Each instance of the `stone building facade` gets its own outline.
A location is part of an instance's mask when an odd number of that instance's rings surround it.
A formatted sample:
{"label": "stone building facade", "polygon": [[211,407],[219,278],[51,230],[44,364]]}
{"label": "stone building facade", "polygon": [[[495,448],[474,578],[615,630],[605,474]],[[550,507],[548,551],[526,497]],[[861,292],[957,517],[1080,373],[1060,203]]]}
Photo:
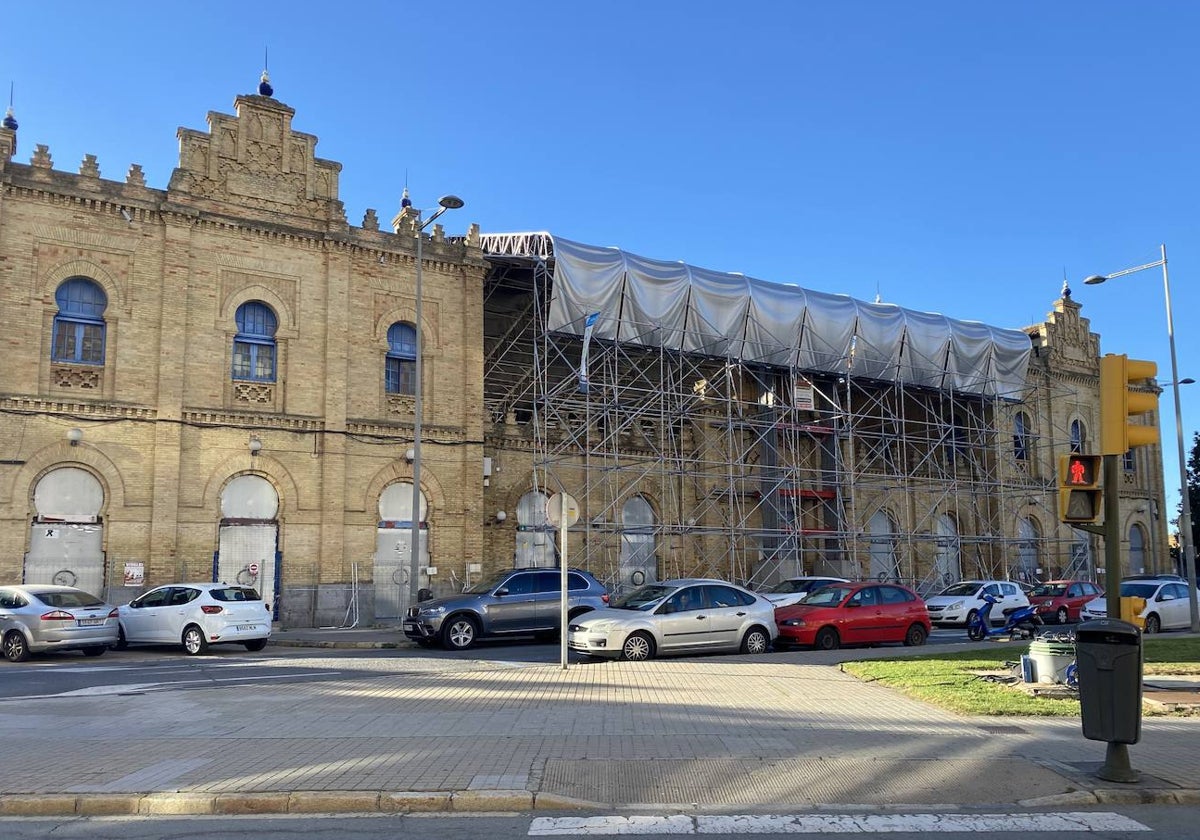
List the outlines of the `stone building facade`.
{"label": "stone building facade", "polygon": [[[490,282],[498,267],[474,225],[464,237],[446,237],[439,224],[423,234],[417,213],[405,206],[385,230],[371,209],[358,227],[348,224],[337,190],[341,164],[316,157],[317,137],[293,129],[294,110],[262,93],[237,97],[234,114],[209,113],[207,131],[179,130],[180,160],[165,190],[148,187],[137,164],[122,181],[104,179],[90,154],[74,174],[55,168],[48,147],[37,145],[28,164],[17,161],[15,124],[0,128],[0,305],[5,351],[0,370],[0,580],[57,581],[99,591],[120,604],[152,585],[181,580],[236,580],[262,588],[285,626],[396,619],[407,605],[412,508],[415,337],[420,334],[423,369],[420,587],[448,594],[516,562],[554,563],[554,536],[545,529],[537,471],[548,431],[522,410],[488,411],[495,389],[485,338]],[[1098,438],[1098,340],[1067,294],[1043,323],[1028,329],[1036,352],[1030,370],[1033,395],[994,422],[1040,442],[1024,465],[993,466],[1029,505],[991,520],[1011,538],[1004,547],[1028,543],[1024,567],[1094,575],[1093,541],[1057,522],[1053,467],[1077,430],[1084,442]],[[703,521],[668,522],[668,499],[647,479],[608,509],[590,509],[576,544],[608,549],[580,555],[600,578],[619,587],[628,557],[657,577],[697,570],[763,584],[773,571],[708,564]],[[1151,447],[1132,460],[1122,492],[1122,526],[1132,564],[1161,571],[1167,562],[1161,452]],[[920,584],[944,558],[947,535],[892,506],[893,487],[871,504],[890,518],[889,539],[905,552],[893,575]],[[852,576],[875,574],[879,539],[817,554],[826,569]],[[422,236],[423,317],[416,331],[416,237]],[[623,444],[653,461],[648,427]],[[966,512],[946,504],[942,520],[965,532]],[[850,519],[867,518],[865,496],[848,507]],[[819,521],[828,491],[812,490]],[[958,561],[954,574],[980,568]],[[946,495],[928,484],[928,499]]]}

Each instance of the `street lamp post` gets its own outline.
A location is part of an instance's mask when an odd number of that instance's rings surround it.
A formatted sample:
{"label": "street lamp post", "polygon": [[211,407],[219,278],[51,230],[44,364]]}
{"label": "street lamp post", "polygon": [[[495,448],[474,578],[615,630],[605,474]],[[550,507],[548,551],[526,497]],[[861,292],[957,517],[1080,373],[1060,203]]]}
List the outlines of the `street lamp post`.
{"label": "street lamp post", "polygon": [[416,346],[414,370],[414,424],[412,454],[412,477],[413,491],[411,517],[411,537],[409,573],[409,606],[417,605],[419,588],[420,548],[420,510],[421,492],[420,487],[422,420],[423,409],[422,398],[422,361],[423,353],[422,330],[422,254],[423,230],[446,211],[460,208],[465,205],[462,199],[453,195],[445,195],[439,199],[439,208],[426,220],[421,222],[421,213],[419,209],[414,227],[415,247],[415,342]]}
{"label": "street lamp post", "polygon": [[1181,499],[1181,510],[1180,523],[1182,546],[1188,584],[1191,632],[1200,632],[1200,609],[1198,605],[1196,585],[1195,548],[1193,543],[1191,511],[1187,480],[1183,425],[1179,388],[1181,384],[1187,384],[1180,378],[1178,373],[1166,250],[1162,244],[1160,260],[1126,269],[1103,276],[1097,275],[1086,278],[1085,284],[1095,285],[1117,277],[1161,266],[1163,278],[1170,357],[1178,452],[1178,463]]}

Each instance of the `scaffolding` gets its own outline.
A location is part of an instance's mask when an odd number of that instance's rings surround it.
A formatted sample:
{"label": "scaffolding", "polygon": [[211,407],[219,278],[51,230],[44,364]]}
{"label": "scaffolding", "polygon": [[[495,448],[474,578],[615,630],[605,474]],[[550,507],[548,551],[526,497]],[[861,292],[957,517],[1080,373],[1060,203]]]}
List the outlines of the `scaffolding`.
{"label": "scaffolding", "polygon": [[583,517],[572,530],[571,565],[587,568],[617,591],[657,578],[716,576],[760,589],[782,578],[814,573],[902,581],[927,594],[961,578],[1044,579],[1054,573],[1091,572],[1090,543],[1081,533],[1064,538],[1057,523],[1053,455],[1069,445],[1067,430],[1052,428],[1036,406],[1075,398],[1065,387],[1006,383],[1004,387],[934,388],[891,379],[856,357],[855,343],[820,371],[789,364],[789,346],[757,347],[752,359],[735,352],[737,344],[687,351],[687,337],[664,335],[664,323],[622,315],[621,340],[585,338],[581,324],[568,331],[551,329],[550,304],[554,279],[554,241],[546,234],[484,235],[482,245],[493,266],[485,293],[485,402],[493,423],[520,429],[532,450],[532,488],[547,494],[566,491],[579,501]]}

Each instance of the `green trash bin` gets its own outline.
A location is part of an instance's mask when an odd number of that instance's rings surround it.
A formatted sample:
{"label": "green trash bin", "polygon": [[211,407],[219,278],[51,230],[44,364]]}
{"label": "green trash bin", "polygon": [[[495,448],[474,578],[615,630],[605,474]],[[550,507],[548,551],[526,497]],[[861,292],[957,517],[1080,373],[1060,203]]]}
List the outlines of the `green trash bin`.
{"label": "green trash bin", "polygon": [[1133,624],[1113,619],[1099,619],[1078,624],[1076,631],[1076,658],[1083,733],[1085,738],[1119,744],[1136,744],[1140,738],[1143,662],[1140,630]]}

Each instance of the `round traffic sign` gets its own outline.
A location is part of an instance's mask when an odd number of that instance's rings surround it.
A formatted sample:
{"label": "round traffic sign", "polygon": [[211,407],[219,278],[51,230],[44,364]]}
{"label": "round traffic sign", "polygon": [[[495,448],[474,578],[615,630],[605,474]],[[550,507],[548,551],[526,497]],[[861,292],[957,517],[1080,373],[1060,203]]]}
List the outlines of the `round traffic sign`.
{"label": "round traffic sign", "polygon": [[556,493],[546,502],[546,513],[548,521],[554,526],[559,527],[565,524],[569,528],[579,520],[580,512],[578,503],[571,495],[564,493]]}

